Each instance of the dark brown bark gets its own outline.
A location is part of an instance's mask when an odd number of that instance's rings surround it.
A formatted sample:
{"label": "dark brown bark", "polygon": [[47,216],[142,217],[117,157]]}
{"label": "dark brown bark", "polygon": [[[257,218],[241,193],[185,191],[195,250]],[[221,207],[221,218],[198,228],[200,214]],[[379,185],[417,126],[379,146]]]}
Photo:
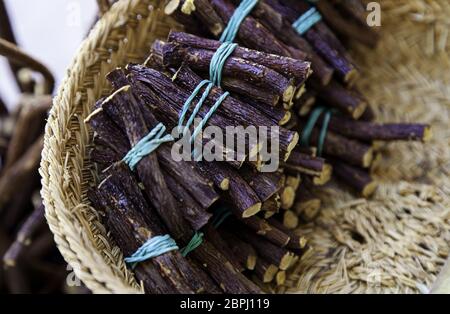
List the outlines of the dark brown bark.
{"label": "dark brown bark", "polygon": [[192,228],[196,231],[200,230],[208,223],[212,216],[210,213],[209,213],[198,203],[195,200],[184,187],[181,186],[178,181],[171,176],[165,171],[163,171],[167,185],[169,189],[172,193],[175,199],[178,203],[180,208],[182,208],[183,216],[190,224]]}
{"label": "dark brown bark", "polygon": [[273,108],[279,103],[280,97],[275,93],[267,89],[258,87],[249,83],[238,78],[224,78],[222,81],[222,85],[224,89],[231,92],[239,95],[247,99],[251,99],[256,102],[262,103],[266,107]]}
{"label": "dark brown bark", "polygon": [[258,258],[255,268],[254,273],[258,279],[262,281],[264,283],[269,283],[273,281],[278,271],[278,268],[274,265],[266,261],[261,258]]}
{"label": "dark brown bark", "polygon": [[284,233],[278,229],[270,225],[267,221],[256,216],[252,216],[252,217],[244,219],[240,219],[245,225],[251,229],[257,234],[268,240],[274,244],[280,247],[284,247],[288,244],[290,240],[289,236]]}
{"label": "dark brown bark", "polygon": [[[190,95],[177,86],[167,77],[163,74],[152,69],[133,66],[128,68],[133,71],[129,76],[136,92],[144,103],[147,103],[146,108],[151,110],[160,121],[164,122],[169,129],[177,126],[178,122],[178,116],[182,109],[184,103]],[[207,126],[218,126],[226,135],[226,126],[238,126],[236,122],[226,118],[216,113],[211,116],[206,125]],[[226,161],[238,169],[241,165],[245,156],[235,156],[234,160],[227,158]],[[204,106],[199,110],[198,118],[204,118],[208,112],[210,108],[209,106],[210,102],[205,102]],[[222,147],[225,154],[227,151],[234,152],[234,148]],[[192,113],[192,107],[188,114]]]}
{"label": "dark brown bark", "polygon": [[257,214],[261,209],[261,202],[254,190],[247,183],[240,175],[238,172],[224,164],[208,162],[204,162],[198,165],[206,175],[214,179],[216,186],[220,186],[224,178],[228,178],[229,182],[229,189],[224,192],[224,194],[232,205],[235,212],[239,217],[244,218],[250,217]]}
{"label": "dark brown bark", "polygon": [[377,184],[371,176],[367,170],[352,166],[338,160],[334,159],[332,162],[335,168],[335,174],[337,178],[346,184],[353,189],[362,196],[367,198],[371,196],[375,191],[377,187]]}
{"label": "dark brown bark", "polygon": [[[240,84],[244,82],[237,80],[225,80],[222,84],[225,90],[230,91],[233,98],[251,106],[263,114],[268,119],[271,121],[272,125],[277,125],[285,127],[294,117],[291,111],[287,110],[282,106],[271,106],[262,102],[255,100],[259,97],[250,97],[243,94],[257,93],[259,89],[252,89],[249,85],[249,89],[245,88],[247,84]],[[264,91],[262,89],[260,95],[264,95]],[[249,90],[253,90],[249,93],[248,92]]]}
{"label": "dark brown bark", "polygon": [[4,170],[5,170],[12,166],[23,154],[27,149],[39,136],[43,132],[45,124],[47,113],[51,106],[52,100],[50,96],[44,96],[42,97],[25,100],[22,106],[17,119],[12,137],[9,143]]}
{"label": "dark brown bark", "polygon": [[0,38],[0,54],[6,57],[10,61],[23,66],[39,73],[41,73],[44,78],[44,94],[51,94],[54,88],[55,80],[52,74],[48,68],[44,65],[32,57],[27,54],[14,44],[5,40]]}
{"label": "dark brown bark", "polygon": [[229,232],[221,227],[220,233],[226,242],[236,258],[243,267],[249,270],[254,270],[256,264],[257,258],[257,254],[255,250],[252,246],[238,238],[235,234]]}
{"label": "dark brown bark", "polygon": [[[250,61],[262,65],[275,71],[287,77],[294,77],[298,85],[303,84],[310,75],[311,73],[311,63],[279,55],[269,54],[264,52],[241,47],[237,47],[232,56],[238,58]],[[188,46],[193,48],[204,49],[215,51],[223,44],[219,41],[202,38],[189,34],[178,32],[171,32],[168,37],[168,41]]]}
{"label": "dark brown bark", "polygon": [[256,193],[261,201],[265,202],[271,198],[274,195],[279,192],[282,187],[283,182],[282,178],[282,174],[278,172],[268,173],[263,173],[257,172],[252,169],[248,166],[245,166],[241,168],[239,173],[242,177],[248,184]]}
{"label": "dark brown bark", "polygon": [[15,268],[19,263],[23,256],[27,252],[27,248],[32,244],[33,239],[36,235],[38,231],[42,230],[46,223],[44,215],[44,207],[41,205],[33,211],[33,213],[29,216],[25,222],[20,228],[16,236],[15,241],[11,244],[9,248],[3,256],[4,269]]}
{"label": "dark brown bark", "polygon": [[[230,120],[233,119],[236,125],[245,126],[253,126],[257,127],[262,126],[273,126],[272,122],[263,115],[247,105],[231,97],[227,97],[218,110],[217,113],[221,114]],[[192,92],[201,81],[201,78],[195,75],[189,68],[182,66],[177,72],[174,78],[174,82],[186,89],[187,91]],[[289,156],[292,149],[298,141],[298,134],[295,132],[287,130],[283,128],[279,128],[279,134],[280,154],[284,160]],[[223,95],[224,91],[220,88],[217,87],[212,89],[207,99],[211,105]],[[270,129],[268,129],[268,138],[271,138],[272,133]]]}
{"label": "dark brown bark", "polygon": [[213,226],[209,225],[204,228],[203,232],[207,238],[215,248],[223,254],[238,272],[242,273],[246,269],[245,265],[240,263],[240,258],[236,257],[235,253],[233,252],[228,244],[219,232],[213,227]]}
{"label": "dark brown bark", "polygon": [[351,89],[347,89],[337,82],[333,80],[328,86],[322,87],[315,83],[311,81],[311,87],[317,91],[317,97],[324,103],[333,108],[335,108],[344,113],[348,115],[354,119],[359,119],[364,113],[367,108],[368,104],[365,98],[358,91]]}
{"label": "dark brown bark", "polygon": [[275,227],[281,230],[285,233],[290,236],[290,240],[286,247],[286,248],[294,250],[302,250],[306,247],[307,241],[307,239],[303,237],[298,236],[295,232],[289,229],[282,223],[277,219],[275,218],[271,218],[267,221]]}
{"label": "dark brown bark", "polygon": [[[108,177],[99,186],[95,196],[105,210],[106,216],[106,222],[116,242],[126,256],[130,256],[147,241],[155,236],[167,234],[157,216],[146,203],[137,183],[125,165],[117,164],[108,173]],[[203,288],[203,283],[199,282],[186,259],[177,251],[171,251],[148,261],[138,264],[135,270],[138,280],[142,280],[146,288],[153,293],[169,292],[190,293],[200,292]]]}
{"label": "dark brown bark", "polygon": [[212,181],[206,179],[206,177],[201,175],[195,168],[195,162],[184,161],[182,160],[178,162],[173,159],[171,153],[170,145],[162,145],[157,152],[158,159],[162,167],[185,189],[190,192],[194,199],[205,209],[211,207],[220,197],[214,189]]}
{"label": "dark brown bark", "polygon": [[[261,19],[262,23],[268,28],[283,42],[288,45],[300,50],[306,53],[306,59],[312,63],[313,74],[313,78],[318,81],[322,85],[327,85],[330,81],[333,75],[334,71],[314,50],[308,42],[307,40],[300,36],[298,34],[287,20],[283,17],[283,26],[281,30],[271,21],[267,19]],[[270,6],[273,10],[282,16],[286,14],[285,9],[278,1],[266,1],[262,2]],[[292,13],[290,9],[288,12]],[[280,14],[280,11],[284,13]]]}
{"label": "dark brown bark", "polygon": [[167,3],[164,10],[165,14],[173,16],[186,15],[183,17],[177,19],[181,22],[185,22],[190,17],[192,21],[191,15],[200,20],[205,27],[215,36],[219,36],[224,30],[225,26],[219,17],[210,4],[208,0],[197,0],[194,2],[195,10],[190,6],[185,6],[186,1],[172,0]]}
{"label": "dark brown bark", "polygon": [[[333,156],[342,159],[350,164],[359,166],[365,168],[369,168],[373,160],[373,150],[371,146],[356,140],[352,140],[332,132],[328,130],[323,147],[323,151],[325,155]],[[319,132],[317,128],[313,130],[310,143],[313,145],[318,142]]]}
{"label": "dark brown bark", "polygon": [[15,164],[2,174],[0,181],[0,212],[4,211],[4,206],[14,197],[17,191],[29,180],[30,180],[37,171],[41,157],[41,153],[43,146],[43,135],[35,141]]}
{"label": "dark brown bark", "polygon": [[[175,128],[178,124],[178,113],[172,106],[168,106],[169,100],[165,99],[159,99],[156,93],[150,89],[144,84],[133,78],[131,78],[132,90],[134,94],[139,99],[141,112],[147,121],[154,112],[156,117],[166,125],[168,129]],[[232,149],[224,146],[221,142],[202,137],[202,144],[204,146],[213,142],[216,148],[223,152],[223,157],[226,163],[238,170],[242,165],[246,156],[242,156]],[[235,158],[226,158],[230,155]],[[175,106],[175,102],[171,104]],[[220,121],[224,122],[222,118]]]}
{"label": "dark brown bark", "polygon": [[262,237],[257,235],[251,230],[245,227],[239,226],[234,226],[232,230],[243,240],[248,243],[257,251],[258,255],[270,263],[278,267],[279,269],[284,270],[288,269],[294,256],[294,254],[285,249],[275,245],[268,241]]}
{"label": "dark brown bark", "polygon": [[331,27],[334,31],[340,35],[349,39],[355,40],[359,42],[372,48],[376,47],[377,44],[380,38],[380,33],[372,27],[369,27],[366,22],[362,23],[357,23],[343,14],[343,9],[340,13],[333,5],[333,4],[327,1],[319,1],[321,2],[316,4],[318,8],[325,20]]}
{"label": "dark brown bark", "polygon": [[[320,55],[335,69],[335,73],[345,82],[350,82],[356,77],[357,71],[347,53],[341,53],[343,50],[342,45],[323,22],[319,22],[311,28],[303,35]],[[301,1],[284,1],[279,1],[284,5],[286,9],[278,11],[291,25],[303,14],[309,10],[311,6],[309,3]],[[274,2],[277,0],[272,0],[270,1]]]}
{"label": "dark brown bark", "polygon": [[[231,57],[227,59],[223,68],[223,77],[239,77],[244,80],[260,87],[266,88],[276,93],[282,98],[284,102],[290,102],[294,96],[295,88],[292,81],[275,71],[262,65],[236,57]],[[165,66],[180,66],[183,62],[196,71],[209,72],[210,64],[215,52],[210,50],[193,48],[173,43],[166,43],[163,48],[163,61]]]}
{"label": "dark brown bark", "polygon": [[324,171],[326,167],[325,159],[318,157],[312,157],[306,154],[294,150],[291,154],[287,162],[283,164],[284,167],[290,170],[297,172],[301,174],[305,174],[311,176],[320,177]]}
{"label": "dark brown bark", "polygon": [[329,129],[334,132],[350,138],[357,139],[362,141],[369,142],[376,140],[389,141],[399,140],[426,141],[430,139],[431,135],[431,129],[429,125],[421,124],[409,124],[405,123],[391,124],[379,124],[362,121],[356,121],[337,116],[333,116],[329,124]]}
{"label": "dark brown bark", "polygon": [[[151,154],[141,160],[137,167],[137,173],[141,181],[145,187],[145,192],[166,225],[171,229],[171,233],[175,240],[179,239],[186,236],[182,227],[184,223],[183,218],[178,213],[174,198],[168,189],[161,171],[156,154]],[[125,87],[117,91],[104,102],[103,101],[102,107],[116,124],[124,126],[131,147],[135,145],[143,138],[148,135],[149,130],[143,118],[136,101],[131,94],[129,86]],[[161,216],[161,212],[166,213]]]}

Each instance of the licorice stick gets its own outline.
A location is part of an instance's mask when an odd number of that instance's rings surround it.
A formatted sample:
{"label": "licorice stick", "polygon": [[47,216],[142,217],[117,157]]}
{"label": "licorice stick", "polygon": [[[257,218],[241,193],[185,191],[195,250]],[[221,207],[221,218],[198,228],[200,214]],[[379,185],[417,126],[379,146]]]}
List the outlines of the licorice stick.
{"label": "licorice stick", "polygon": [[219,232],[220,234],[226,242],[236,258],[244,268],[250,270],[254,270],[258,258],[255,249],[248,243],[243,241],[234,234],[229,232],[223,228],[220,228]]}
{"label": "licorice stick", "polygon": [[[237,47],[232,56],[253,62],[259,64],[283,74],[287,76],[296,78],[297,85],[302,85],[311,74],[311,64],[308,62],[278,55],[271,54],[256,50],[241,47]],[[168,37],[168,41],[200,49],[205,49],[215,51],[220,47],[221,43],[218,41],[202,38],[194,35],[180,32],[171,32]]]}
{"label": "licorice stick", "polygon": [[[225,63],[223,70],[224,77],[239,77],[244,80],[257,86],[271,90],[279,95],[286,104],[291,101],[295,93],[295,88],[293,82],[277,72],[263,65],[240,58],[231,56]],[[166,43],[163,48],[163,61],[165,66],[180,66],[183,62],[196,71],[201,71],[205,72],[209,71],[210,65],[214,52],[210,50],[193,48],[173,43]]]}
{"label": "licorice stick", "polygon": [[366,169],[362,169],[354,166],[349,165],[340,161],[334,158],[331,162],[332,162],[335,168],[335,174],[337,178],[349,186],[361,195],[367,198],[371,196],[376,190],[378,186],[377,182],[372,178],[370,174]]}

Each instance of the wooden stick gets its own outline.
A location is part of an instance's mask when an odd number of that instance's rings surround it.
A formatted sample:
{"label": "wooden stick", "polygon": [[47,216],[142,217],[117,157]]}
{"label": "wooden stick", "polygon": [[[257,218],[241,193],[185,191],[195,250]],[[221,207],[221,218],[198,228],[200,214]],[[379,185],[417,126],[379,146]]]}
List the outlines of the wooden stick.
{"label": "wooden stick", "polygon": [[47,111],[51,108],[52,100],[50,96],[44,96],[42,97],[34,97],[30,99],[24,99],[18,118],[16,122],[14,132],[10,141],[8,151],[6,157],[6,163],[4,167],[5,170],[11,167],[22,155],[26,150],[36,139],[42,132],[44,128]]}
{"label": "wooden stick", "polygon": [[356,139],[367,142],[378,140],[387,141],[401,140],[412,141],[421,141],[426,142],[430,140],[432,136],[431,126],[423,124],[410,124],[406,123],[390,124],[379,124],[362,121],[356,121],[337,116],[333,116],[330,121],[329,128],[332,131],[350,138]]}
{"label": "wooden stick", "polygon": [[245,225],[251,229],[257,234],[261,236],[269,241],[274,244],[280,247],[284,247],[290,242],[290,237],[278,229],[268,223],[267,220],[259,218],[258,216],[254,216],[244,219],[240,219]]}
{"label": "wooden stick", "polygon": [[373,180],[368,171],[347,164],[337,160],[332,161],[335,167],[335,173],[336,177],[342,181],[347,184],[361,195],[366,198],[370,197],[376,190],[378,185],[376,181]]}
{"label": "wooden stick", "polygon": [[[276,71],[281,74],[288,77],[295,77],[298,85],[302,85],[311,74],[311,66],[310,62],[306,62],[304,61],[282,56],[270,54],[261,51],[249,49],[241,47],[237,47],[232,55],[234,57],[250,61],[259,64]],[[203,49],[215,51],[221,46],[221,42],[213,40],[201,38],[194,35],[178,32],[171,32],[168,37],[168,41],[199,49]]]}
{"label": "wooden stick", "polygon": [[[294,83],[277,72],[263,65],[232,56],[227,59],[223,68],[223,73],[224,77],[239,77],[244,80],[260,87],[269,89],[278,94],[282,98],[284,102],[290,102],[294,96],[295,90]],[[209,71],[210,64],[214,54],[214,52],[210,50],[187,47],[172,43],[166,43],[163,48],[163,61],[165,66],[180,66],[183,62],[196,71]]]}
{"label": "wooden stick", "polygon": [[54,88],[55,82],[54,78],[49,69],[41,63],[30,56],[23,51],[18,47],[12,43],[0,38],[0,55],[4,56],[11,61],[24,66],[42,74],[45,80],[44,87],[44,94],[51,94]]}
{"label": "wooden stick", "polygon": [[273,281],[275,277],[278,272],[278,268],[274,265],[260,258],[258,258],[254,271],[254,272],[258,279],[262,281],[264,283],[269,283]]}
{"label": "wooden stick", "polygon": [[2,174],[0,178],[0,212],[2,212],[5,204],[9,202],[14,196],[18,188],[30,179],[30,177],[37,171],[41,157],[41,153],[43,146],[43,136],[41,136],[24,154],[15,164]]}
{"label": "wooden stick", "polygon": [[250,270],[254,270],[256,265],[257,259],[257,254],[254,248],[249,244],[245,242],[240,239],[233,233],[229,232],[223,228],[221,228],[220,233],[223,237],[236,257],[239,261],[246,269]]}

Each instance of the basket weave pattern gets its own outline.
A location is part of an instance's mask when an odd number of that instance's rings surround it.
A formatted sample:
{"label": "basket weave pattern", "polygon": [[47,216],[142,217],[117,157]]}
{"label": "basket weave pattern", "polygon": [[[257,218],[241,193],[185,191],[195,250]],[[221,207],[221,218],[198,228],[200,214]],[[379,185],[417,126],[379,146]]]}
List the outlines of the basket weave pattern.
{"label": "basket weave pattern", "polygon": [[[282,291],[299,292],[412,292],[423,291],[430,287],[449,252],[450,232],[450,135],[449,131],[450,77],[447,39],[450,21],[450,6],[447,0],[432,1],[418,0],[382,0],[384,39],[377,51],[368,51],[359,47],[354,50],[363,72],[359,85],[373,101],[381,121],[419,121],[433,124],[435,139],[424,147],[419,144],[389,145],[381,148],[387,158],[375,171],[383,183],[373,201],[356,200],[348,193],[337,188],[331,188],[323,191],[326,207],[316,223],[303,227],[299,232],[309,236],[312,249],[303,257],[299,266]],[[87,202],[86,191],[95,180],[93,167],[85,156],[93,136],[83,122],[97,99],[108,93],[110,88],[104,77],[111,70],[126,63],[144,61],[153,39],[165,37],[171,26],[159,9],[163,1],[151,0],[120,0],[105,14],[80,48],[60,88],[48,121],[41,167],[44,201],[47,219],[61,253],[87,287],[97,293],[139,293],[143,290],[125,266],[121,252],[110,239],[96,212]],[[401,184],[391,183],[400,180]]]}

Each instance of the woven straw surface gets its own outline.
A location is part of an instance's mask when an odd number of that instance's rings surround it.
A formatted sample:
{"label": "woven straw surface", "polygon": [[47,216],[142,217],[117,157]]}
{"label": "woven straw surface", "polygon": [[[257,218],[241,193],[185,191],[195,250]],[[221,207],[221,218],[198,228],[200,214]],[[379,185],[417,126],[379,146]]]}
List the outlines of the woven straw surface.
{"label": "woven straw surface", "polygon": [[[386,159],[375,171],[383,184],[372,201],[356,200],[346,191],[330,188],[325,191],[326,207],[316,223],[302,227],[299,232],[310,237],[311,249],[303,258],[288,282],[288,292],[413,292],[424,291],[431,285],[449,253],[450,227],[450,185],[449,114],[450,78],[447,40],[450,18],[450,7],[447,0],[432,1],[416,0],[382,0],[384,39],[377,51],[368,51],[355,46],[355,54],[362,68],[363,76],[360,85],[372,100],[381,121],[416,120],[433,124],[435,137],[430,144],[398,144],[381,147]],[[47,125],[41,172],[43,184],[42,192],[48,221],[60,251],[82,281],[96,293],[123,292],[138,293],[143,290],[124,266],[122,253],[112,242],[94,209],[89,206],[85,193],[93,178],[93,170],[85,156],[92,136],[82,121],[90,112],[95,100],[108,92],[109,87],[104,78],[107,72],[128,62],[143,62],[153,38],[165,36],[170,25],[155,7],[160,7],[162,1],[150,0],[121,0],[106,13],[80,48],[57,95]]]}
{"label": "woven straw surface", "polygon": [[415,0],[381,0],[383,40],[375,52],[356,46],[353,54],[361,66],[363,74],[359,84],[373,104],[380,121],[388,122],[401,121],[416,121],[430,123],[433,127],[434,139],[428,144],[414,143],[390,144],[381,148],[384,158],[374,171],[376,176],[382,183],[375,197],[371,201],[357,200],[345,191],[332,188],[324,190],[325,208],[315,223],[301,227],[300,233],[309,237],[312,248],[302,259],[288,285],[289,292],[326,293],[425,293],[429,291],[449,254],[450,246],[450,89],[449,55],[450,2],[446,0],[431,1]]}

